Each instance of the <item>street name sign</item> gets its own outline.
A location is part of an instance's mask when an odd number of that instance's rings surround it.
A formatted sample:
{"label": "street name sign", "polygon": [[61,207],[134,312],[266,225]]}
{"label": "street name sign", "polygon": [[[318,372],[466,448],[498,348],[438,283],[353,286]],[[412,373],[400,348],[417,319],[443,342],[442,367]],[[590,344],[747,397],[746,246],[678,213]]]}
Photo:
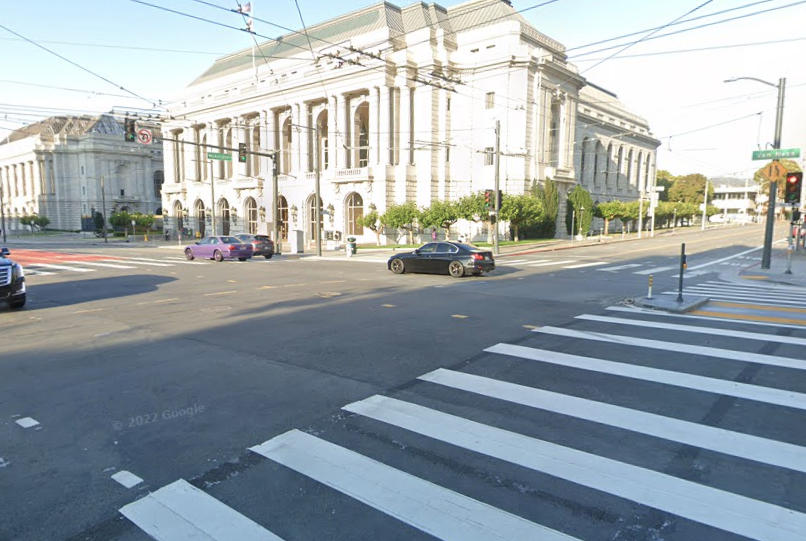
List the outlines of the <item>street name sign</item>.
{"label": "street name sign", "polygon": [[217,160],[228,161],[232,161],[232,157],[231,154],[224,153],[208,152],[207,155],[208,159]]}
{"label": "street name sign", "polygon": [[785,175],[787,171],[785,167],[779,162],[772,162],[762,169],[761,174],[764,177],[768,180],[774,182],[779,180]]}
{"label": "street name sign", "polygon": [[783,158],[800,158],[800,151],[799,147],[794,149],[780,149],[764,150],[752,151],[752,160],[782,159]]}

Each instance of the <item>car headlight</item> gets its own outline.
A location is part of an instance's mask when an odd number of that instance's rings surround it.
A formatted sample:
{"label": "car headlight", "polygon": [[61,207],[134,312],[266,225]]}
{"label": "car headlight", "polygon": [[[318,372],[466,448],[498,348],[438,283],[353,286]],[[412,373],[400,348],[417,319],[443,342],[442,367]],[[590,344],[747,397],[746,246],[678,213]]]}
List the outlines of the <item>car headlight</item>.
{"label": "car headlight", "polygon": [[17,264],[12,267],[12,279],[17,279],[19,278],[24,277],[24,270],[22,266],[18,264]]}

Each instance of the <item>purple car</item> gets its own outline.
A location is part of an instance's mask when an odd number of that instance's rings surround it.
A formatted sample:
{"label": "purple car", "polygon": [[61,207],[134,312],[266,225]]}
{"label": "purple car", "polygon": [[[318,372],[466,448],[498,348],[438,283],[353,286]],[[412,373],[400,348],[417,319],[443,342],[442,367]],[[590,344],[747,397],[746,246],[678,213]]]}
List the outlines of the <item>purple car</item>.
{"label": "purple car", "polygon": [[185,247],[184,251],[187,259],[192,260],[196,258],[213,259],[220,262],[226,259],[232,259],[236,258],[240,261],[245,261],[253,256],[253,248],[251,244],[245,243],[233,236],[211,236],[204,238],[192,245]]}

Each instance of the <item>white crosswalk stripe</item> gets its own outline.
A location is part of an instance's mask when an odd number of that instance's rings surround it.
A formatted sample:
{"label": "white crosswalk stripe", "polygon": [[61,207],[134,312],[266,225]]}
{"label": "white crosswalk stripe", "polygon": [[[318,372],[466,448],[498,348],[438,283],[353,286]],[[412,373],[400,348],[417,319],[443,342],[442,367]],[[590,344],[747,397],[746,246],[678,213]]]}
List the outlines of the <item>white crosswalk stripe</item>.
{"label": "white crosswalk stripe", "polygon": [[601,265],[609,263],[607,262],[603,262],[599,261],[601,262],[591,262],[565,266],[562,268],[571,269],[584,268],[588,267]]}
{"label": "white crosswalk stripe", "polygon": [[574,260],[564,260],[562,261],[548,261],[540,263],[534,264],[530,264],[529,267],[538,267],[549,266],[560,265],[574,262]]}
{"label": "white crosswalk stripe", "polygon": [[617,266],[598,269],[596,270],[601,271],[605,271],[609,272],[627,269],[643,266],[642,265],[637,263],[635,264],[628,264]]}
{"label": "white crosswalk stripe", "polygon": [[665,266],[663,267],[657,267],[643,270],[639,271],[634,271],[633,274],[641,275],[645,275],[654,274],[667,271],[672,270],[679,267],[671,266]]}
{"label": "white crosswalk stripe", "polygon": [[80,267],[61,265],[38,263],[34,264],[26,265],[26,268],[32,268],[36,270],[41,268],[57,270],[63,270],[75,272],[92,272],[96,269],[87,269]]}
{"label": "white crosswalk stripe", "polygon": [[[282,477],[272,473],[267,482],[278,483],[263,495],[260,483],[241,481],[242,476],[228,478],[227,505],[180,479],[121,509],[122,515],[157,540],[280,540],[272,531],[286,534],[302,521],[321,521],[326,530],[316,532],[321,539],[354,538],[359,513],[372,513],[398,522],[402,533],[384,531],[383,539],[410,539],[411,528],[445,541],[594,541],[619,538],[595,514],[575,513],[575,524],[549,519],[534,492],[567,500],[595,501],[604,514],[624,500],[665,514],[665,522],[679,517],[685,526],[669,532],[669,541],[715,538],[712,528],[723,531],[719,539],[751,539],[759,541],[802,541],[806,526],[806,506],[798,499],[806,495],[799,483],[790,494],[779,494],[777,481],[806,473],[806,446],[795,444],[803,438],[753,433],[767,425],[754,408],[788,408],[788,414],[806,412],[806,393],[777,387],[765,377],[763,385],[738,381],[736,362],[786,369],[788,377],[806,370],[806,359],[758,353],[766,343],[789,345],[793,356],[806,342],[806,333],[778,335],[767,327],[709,321],[710,326],[699,326],[694,316],[648,312],[624,307],[609,307],[620,316],[580,314],[574,320],[578,328],[544,326],[534,330],[531,340],[517,345],[500,343],[483,350],[489,354],[460,369],[437,369],[420,376],[415,383],[345,405],[337,423],[330,417],[304,431],[293,429],[249,449],[267,459],[263,466],[283,469]],[[327,509],[336,509],[335,500],[365,504],[340,522],[329,515],[319,517],[322,505],[308,507],[318,516],[295,515],[295,509],[263,514],[251,501],[272,507],[271,495],[303,492],[296,482],[329,486],[327,494],[309,491],[305,497],[322,497]],[[740,400],[742,423],[724,426],[690,414],[676,400],[667,407],[662,395],[685,392],[703,395],[705,405],[725,396]],[[666,469],[667,459],[636,461],[636,449],[642,454],[669,447],[707,450],[708,467],[720,474],[691,480],[678,469]],[[571,338],[576,343],[617,344],[619,361],[554,351],[552,336]],[[545,379],[551,390],[541,388],[545,369],[549,374],[581,372],[590,384],[563,394],[559,376]],[[714,337],[754,344],[745,351],[701,345]],[[673,370],[648,367],[638,362],[653,361],[664,352],[677,353]],[[639,403],[619,400],[649,392],[659,397],[644,409]],[[578,443],[585,438],[604,438],[613,434],[602,446]],[[510,363],[502,380],[490,375],[504,362]],[[708,376],[685,372],[691,366],[704,367]],[[597,387],[597,378],[623,384]],[[643,338],[651,331],[665,340]],[[756,490],[767,483],[770,494]],[[592,436],[583,427],[596,425]],[[524,481],[510,476],[523,471]],[[238,482],[249,488],[240,495]],[[619,516],[619,524],[634,517]]]}

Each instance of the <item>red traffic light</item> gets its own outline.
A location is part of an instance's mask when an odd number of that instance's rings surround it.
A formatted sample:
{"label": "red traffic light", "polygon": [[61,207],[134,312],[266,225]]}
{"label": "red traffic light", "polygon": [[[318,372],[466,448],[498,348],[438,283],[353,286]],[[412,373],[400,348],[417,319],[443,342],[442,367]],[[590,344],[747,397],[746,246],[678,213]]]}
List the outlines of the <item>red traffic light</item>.
{"label": "red traffic light", "polygon": [[789,174],[788,176],[787,174],[786,182],[790,184],[793,184],[799,182],[799,179],[797,175],[793,174]]}

